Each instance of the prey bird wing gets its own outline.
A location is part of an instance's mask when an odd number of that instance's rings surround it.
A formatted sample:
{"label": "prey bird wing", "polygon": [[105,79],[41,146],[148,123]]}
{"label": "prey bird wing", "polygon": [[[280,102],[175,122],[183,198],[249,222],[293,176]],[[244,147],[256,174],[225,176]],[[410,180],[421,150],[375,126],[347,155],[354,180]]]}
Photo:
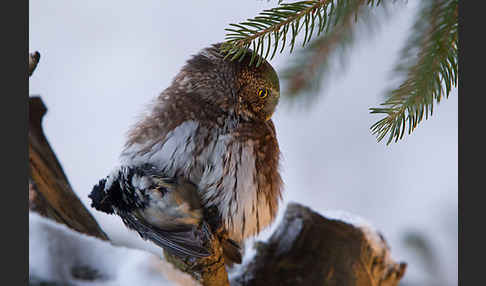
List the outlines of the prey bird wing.
{"label": "prey bird wing", "polygon": [[210,255],[209,251],[203,246],[210,238],[210,233],[206,224],[205,223],[200,227],[197,228],[192,226],[182,227],[176,229],[166,230],[160,229],[147,223],[144,219],[139,219],[130,214],[121,212],[119,215],[127,226],[132,229],[137,231],[143,239],[151,241],[175,255],[180,256],[190,256],[199,258],[206,257]]}

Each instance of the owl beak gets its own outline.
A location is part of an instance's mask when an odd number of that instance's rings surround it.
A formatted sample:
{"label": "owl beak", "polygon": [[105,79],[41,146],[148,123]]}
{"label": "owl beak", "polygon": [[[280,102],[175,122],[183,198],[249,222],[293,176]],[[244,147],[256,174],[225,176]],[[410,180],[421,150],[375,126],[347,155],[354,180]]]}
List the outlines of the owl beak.
{"label": "owl beak", "polygon": [[267,103],[265,107],[265,111],[267,115],[266,121],[270,120],[272,116],[279,101],[280,95],[278,90],[271,89],[271,98],[269,98]]}

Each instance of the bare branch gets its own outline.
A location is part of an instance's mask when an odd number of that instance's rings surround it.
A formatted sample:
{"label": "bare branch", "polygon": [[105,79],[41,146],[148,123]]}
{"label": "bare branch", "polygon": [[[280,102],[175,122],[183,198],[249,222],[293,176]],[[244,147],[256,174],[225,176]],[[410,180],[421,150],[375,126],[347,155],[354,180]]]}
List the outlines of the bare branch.
{"label": "bare branch", "polygon": [[37,50],[36,52],[32,53],[29,54],[29,60],[28,73],[29,77],[31,76],[36,68],[38,63],[40,59],[40,54]]}
{"label": "bare branch", "polygon": [[72,189],[56,157],[42,131],[41,122],[43,116],[47,110],[40,97],[30,97],[29,102],[29,164],[30,168],[29,201],[29,205],[32,210],[41,210],[39,213],[64,224],[73,229],[79,232],[94,236],[104,240],[108,239],[88,210],[84,206]]}

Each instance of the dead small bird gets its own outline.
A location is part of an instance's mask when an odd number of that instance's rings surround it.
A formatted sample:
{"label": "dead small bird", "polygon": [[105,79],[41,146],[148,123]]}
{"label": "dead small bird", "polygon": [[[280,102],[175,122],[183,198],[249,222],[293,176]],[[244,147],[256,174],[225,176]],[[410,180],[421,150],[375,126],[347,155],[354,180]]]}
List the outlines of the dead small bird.
{"label": "dead small bird", "polygon": [[89,196],[92,200],[91,206],[110,215],[116,213],[129,228],[137,231],[143,239],[147,239],[177,255],[182,256],[204,257],[210,254],[203,246],[204,242],[210,238],[210,231],[206,223],[196,228],[203,222],[203,211],[199,196],[195,185],[182,178],[171,178],[161,177],[162,172],[152,165],[146,164],[134,167],[121,166],[106,178],[101,180],[94,188]]}
{"label": "dead small bird", "polygon": [[[280,153],[274,125],[271,119],[279,100],[279,79],[271,65],[264,60],[258,67],[249,64],[250,56],[246,56],[242,61],[225,59],[220,50],[220,44],[215,44],[201,51],[187,62],[168,87],[151,103],[149,113],[130,129],[125,147],[121,154],[121,166],[95,186],[91,194],[92,206],[101,211],[118,214],[128,227],[139,232],[142,237],[150,240],[176,255],[202,257],[210,254],[204,247],[204,240],[208,238],[209,229],[224,234],[223,251],[228,263],[241,263],[240,247],[246,238],[254,236],[273,222],[277,213],[283,185],[279,171],[279,161]],[[211,222],[207,226],[204,221]]]}

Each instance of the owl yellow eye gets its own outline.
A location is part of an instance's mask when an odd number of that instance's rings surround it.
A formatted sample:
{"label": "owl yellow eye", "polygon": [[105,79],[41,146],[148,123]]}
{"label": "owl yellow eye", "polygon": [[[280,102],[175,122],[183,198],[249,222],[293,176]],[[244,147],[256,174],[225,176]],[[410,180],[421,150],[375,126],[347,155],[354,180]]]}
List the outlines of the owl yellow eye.
{"label": "owl yellow eye", "polygon": [[268,96],[269,92],[267,89],[263,88],[264,89],[259,89],[258,94],[261,98],[264,98]]}

